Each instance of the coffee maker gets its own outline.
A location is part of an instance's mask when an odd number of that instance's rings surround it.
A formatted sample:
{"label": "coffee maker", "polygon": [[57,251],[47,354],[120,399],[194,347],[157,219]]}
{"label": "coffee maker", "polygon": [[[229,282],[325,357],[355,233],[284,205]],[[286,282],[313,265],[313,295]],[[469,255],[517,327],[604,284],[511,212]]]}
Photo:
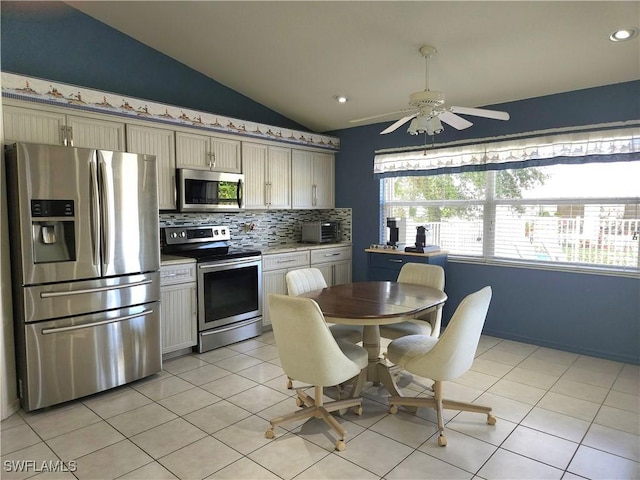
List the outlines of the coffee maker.
{"label": "coffee maker", "polygon": [[406,243],[406,218],[387,217],[387,226],[389,230],[389,239],[386,245],[397,248]]}
{"label": "coffee maker", "polygon": [[439,250],[439,246],[431,244],[432,240],[432,236],[431,227],[419,226],[418,225],[417,230],[415,246],[413,247],[406,247],[405,252],[419,253],[423,253],[435,251]]}

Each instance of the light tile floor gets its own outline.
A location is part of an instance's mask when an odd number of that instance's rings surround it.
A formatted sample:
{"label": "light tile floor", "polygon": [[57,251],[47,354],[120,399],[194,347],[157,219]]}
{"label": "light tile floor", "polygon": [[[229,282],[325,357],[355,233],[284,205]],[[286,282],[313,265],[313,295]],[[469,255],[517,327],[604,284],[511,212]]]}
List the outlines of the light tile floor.
{"label": "light tile floor", "polygon": [[[364,414],[359,417],[350,412],[339,419],[348,431],[347,449],[341,453],[333,450],[335,436],[320,419],[277,429],[277,438],[269,441],[264,437],[269,418],[295,410],[294,391],[287,390],[272,333],[203,354],[192,354],[164,362],[164,372],[129,385],[35,413],[18,412],[1,423],[2,478],[157,479],[404,479],[640,479],[640,369],[635,366],[483,336],[472,369],[456,381],[445,384],[446,397],[491,405],[498,420],[495,426],[486,425],[483,414],[446,412],[448,447],[437,447],[435,412],[421,408],[415,416],[402,410],[396,415],[388,414],[385,389],[370,385],[364,393]],[[424,394],[430,380],[400,376],[406,394]],[[72,472],[60,472],[62,463]]]}

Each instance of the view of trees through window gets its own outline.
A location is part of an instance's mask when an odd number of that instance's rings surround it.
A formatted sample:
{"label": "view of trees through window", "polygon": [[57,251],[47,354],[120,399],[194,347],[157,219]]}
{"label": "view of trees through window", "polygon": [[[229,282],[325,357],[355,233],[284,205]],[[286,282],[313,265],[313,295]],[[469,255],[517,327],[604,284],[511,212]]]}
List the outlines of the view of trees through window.
{"label": "view of trees through window", "polygon": [[405,176],[382,179],[382,217],[395,217],[406,218],[406,244],[413,245],[417,226],[426,226],[428,241],[455,255],[526,261],[609,267],[636,270],[639,266],[638,253],[640,239],[640,162],[579,164],[426,176]]}

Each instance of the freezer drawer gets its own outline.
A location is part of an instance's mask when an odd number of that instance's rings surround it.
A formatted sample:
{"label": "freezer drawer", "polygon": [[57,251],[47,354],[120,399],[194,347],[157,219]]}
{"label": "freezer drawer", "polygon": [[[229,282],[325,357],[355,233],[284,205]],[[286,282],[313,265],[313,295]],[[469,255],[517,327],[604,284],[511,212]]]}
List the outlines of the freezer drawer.
{"label": "freezer drawer", "polygon": [[22,297],[18,304],[22,310],[24,322],[30,322],[88,314],[93,312],[158,301],[160,297],[160,275],[158,271],[142,274],[100,279],[24,287],[17,291],[18,298]]}
{"label": "freezer drawer", "polygon": [[160,302],[147,304],[77,317],[23,325],[23,337],[18,345],[18,371],[20,395],[23,409],[28,411],[45,407],[106,390],[144,377],[159,372],[162,368],[160,330]]}

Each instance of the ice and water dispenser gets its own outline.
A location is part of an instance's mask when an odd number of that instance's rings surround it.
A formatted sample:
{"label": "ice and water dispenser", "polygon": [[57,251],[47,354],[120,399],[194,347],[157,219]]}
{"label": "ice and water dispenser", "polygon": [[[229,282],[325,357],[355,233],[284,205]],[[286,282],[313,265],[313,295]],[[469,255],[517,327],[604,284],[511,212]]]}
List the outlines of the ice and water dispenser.
{"label": "ice and water dispenser", "polygon": [[31,200],[32,239],[34,263],[50,263],[76,260],[75,229],[75,223],[74,219],[75,211],[73,200]]}

